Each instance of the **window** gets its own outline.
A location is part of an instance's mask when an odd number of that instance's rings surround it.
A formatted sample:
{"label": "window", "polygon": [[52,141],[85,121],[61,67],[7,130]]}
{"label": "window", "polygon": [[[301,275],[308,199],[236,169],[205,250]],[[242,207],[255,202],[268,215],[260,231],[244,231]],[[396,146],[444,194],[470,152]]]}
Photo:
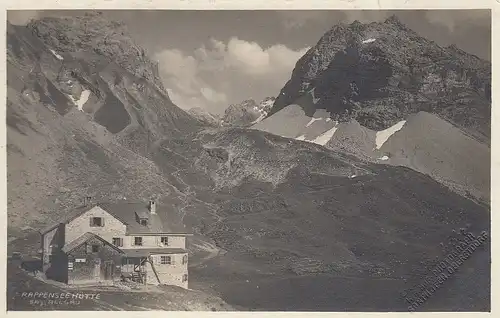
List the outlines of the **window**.
{"label": "window", "polygon": [[187,264],[188,260],[188,255],[184,255],[182,259],[182,263],[183,265]]}
{"label": "window", "polygon": [[182,277],[182,282],[186,282],[188,279],[188,275],[186,274],[185,273]]}
{"label": "window", "polygon": [[142,246],[143,244],[142,237],[134,237],[134,244],[132,245],[138,246]]}
{"label": "window", "polygon": [[122,247],[123,245],[123,239],[121,238],[114,238],[112,239],[113,245],[114,245],[118,247]]}
{"label": "window", "polygon": [[147,226],[147,219],[140,219],[140,224],[143,226]]}
{"label": "window", "polygon": [[161,237],[161,244],[165,246],[169,245],[169,238],[167,237]]}
{"label": "window", "polygon": [[161,256],[161,259],[160,260],[162,265],[168,264],[172,264],[172,261],[171,256]]}
{"label": "window", "polygon": [[92,245],[92,252],[95,253],[99,252],[99,245]]}
{"label": "window", "polygon": [[103,227],[104,225],[104,218],[100,217],[91,217],[90,220],[90,226],[93,227]]}

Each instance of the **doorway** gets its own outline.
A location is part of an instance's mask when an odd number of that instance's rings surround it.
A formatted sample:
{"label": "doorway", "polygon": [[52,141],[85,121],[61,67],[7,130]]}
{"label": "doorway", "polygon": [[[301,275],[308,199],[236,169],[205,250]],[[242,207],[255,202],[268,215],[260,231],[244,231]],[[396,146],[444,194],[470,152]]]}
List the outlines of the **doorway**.
{"label": "doorway", "polygon": [[94,261],[94,280],[99,281],[101,277],[101,259],[97,258]]}
{"label": "doorway", "polygon": [[114,265],[113,261],[105,261],[104,264],[104,279],[107,280],[112,280],[114,275]]}

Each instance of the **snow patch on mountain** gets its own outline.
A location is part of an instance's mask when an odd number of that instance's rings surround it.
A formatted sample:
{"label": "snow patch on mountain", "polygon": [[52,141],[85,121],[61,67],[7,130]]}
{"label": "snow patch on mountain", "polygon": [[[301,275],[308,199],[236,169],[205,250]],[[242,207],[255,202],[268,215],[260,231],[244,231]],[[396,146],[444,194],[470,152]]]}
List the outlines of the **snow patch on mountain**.
{"label": "snow patch on mountain", "polygon": [[59,60],[63,60],[64,58],[55,51],[51,49],[50,48],[51,53]]}
{"label": "snow patch on mountain", "polygon": [[389,159],[389,157],[385,155],[377,159],[385,161]]}
{"label": "snow patch on mountain", "polygon": [[325,118],[316,118],[312,117],[310,121],[306,124],[306,127],[308,127],[316,121],[322,120]]}
{"label": "snow patch on mountain", "polygon": [[75,105],[77,106],[78,110],[83,111],[83,107],[86,102],[87,102],[89,97],[90,97],[90,90],[83,90],[81,94],[79,99],[77,101],[72,95],[68,95],[68,96]]}
{"label": "snow patch on mountain", "polygon": [[380,149],[382,146],[393,134],[402,129],[402,128],[406,122],[406,120],[403,120],[384,130],[376,132],[376,149]]}
{"label": "snow patch on mountain", "polygon": [[316,98],[314,93],[315,89],[316,88],[312,88],[309,92],[310,92],[312,99],[313,104],[317,104],[318,101],[319,103],[320,98]]}
{"label": "snow patch on mountain", "polygon": [[329,142],[334,135],[338,128],[336,124],[334,127],[328,130],[316,138],[317,139],[312,140],[313,143],[319,144],[324,146],[325,145]]}
{"label": "snow patch on mountain", "polygon": [[260,113],[261,113],[259,117],[252,122],[251,121],[251,125],[252,125],[261,121],[266,117],[267,113],[267,112],[260,111]]}
{"label": "snow patch on mountain", "polygon": [[369,43],[371,43],[375,41],[377,40],[374,38],[369,38],[371,39],[367,39],[361,42],[364,44]]}

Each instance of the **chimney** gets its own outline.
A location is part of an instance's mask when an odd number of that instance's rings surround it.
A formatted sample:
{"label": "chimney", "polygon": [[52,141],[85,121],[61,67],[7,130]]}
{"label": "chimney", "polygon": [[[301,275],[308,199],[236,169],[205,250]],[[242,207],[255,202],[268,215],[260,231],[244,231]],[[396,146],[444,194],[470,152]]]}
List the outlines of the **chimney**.
{"label": "chimney", "polygon": [[84,206],[88,206],[90,203],[92,198],[90,196],[86,196],[85,198],[84,196]]}
{"label": "chimney", "polygon": [[149,203],[149,209],[151,214],[156,214],[156,204],[154,200],[150,200]]}

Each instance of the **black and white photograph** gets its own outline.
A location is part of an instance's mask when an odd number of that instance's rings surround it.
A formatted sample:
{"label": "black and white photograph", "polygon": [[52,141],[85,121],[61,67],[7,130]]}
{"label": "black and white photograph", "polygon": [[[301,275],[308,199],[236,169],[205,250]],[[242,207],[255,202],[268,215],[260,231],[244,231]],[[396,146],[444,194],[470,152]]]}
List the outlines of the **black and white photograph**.
{"label": "black and white photograph", "polygon": [[491,9],[364,9],[259,10],[89,9],[6,10],[6,109],[6,301],[7,311],[371,312],[491,312],[491,245],[492,13]]}

